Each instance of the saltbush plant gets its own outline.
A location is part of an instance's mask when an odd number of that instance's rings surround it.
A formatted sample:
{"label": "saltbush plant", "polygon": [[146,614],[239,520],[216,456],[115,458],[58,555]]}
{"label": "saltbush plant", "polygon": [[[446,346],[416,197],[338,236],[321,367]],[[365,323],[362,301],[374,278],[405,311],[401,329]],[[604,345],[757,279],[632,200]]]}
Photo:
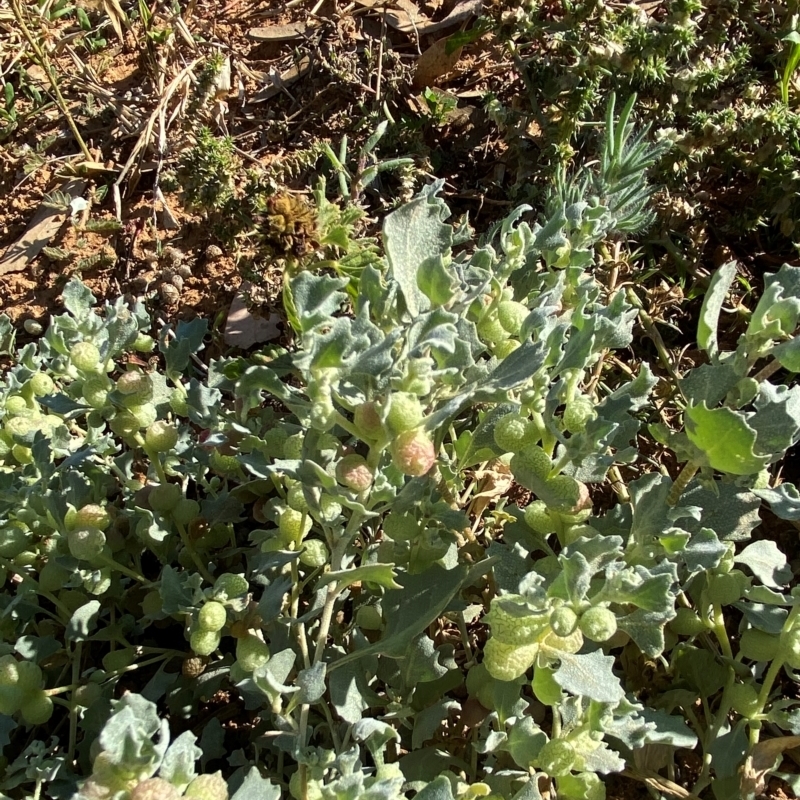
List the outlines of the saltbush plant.
{"label": "saltbush plant", "polygon": [[[609,114],[606,146],[596,171],[558,180],[540,224],[518,207],[480,243],[465,224],[451,225],[438,181],[385,218],[381,254],[359,272],[341,276],[306,270],[286,280],[296,335],[293,349],[202,361],[207,324],[195,320],[161,332],[152,371],[122,365],[152,324],[143,306],[119,300],[95,312],[90,291],[75,278],[63,290],[65,310],[39,339],[17,350],[0,393],[0,564],[3,570],[0,676],[5,795],[88,800],[342,798],[539,798],[545,790],[567,800],[603,799],[606,775],[623,771],[670,795],[754,797],[799,729],[797,701],[783,687],[800,669],[799,607],[786,555],[768,536],[754,536],[763,504],[779,519],[800,519],[800,494],[792,484],[776,482],[774,468],[800,437],[800,390],[783,379],[799,372],[800,268],[785,265],[771,275],[738,340],[716,331],[736,266],[725,264],[711,282],[700,317],[697,343],[706,360],[651,398],[657,379],[646,362],[619,369],[611,356],[630,347],[638,313],[623,291],[608,291],[593,273],[595,245],[647,222],[645,171],[659,154],[631,131],[629,104],[617,125]],[[700,770],[675,788],[672,758],[677,748],[698,751]],[[520,504],[481,488],[486,474],[514,476]],[[654,452],[684,464],[676,478],[657,468]]]}

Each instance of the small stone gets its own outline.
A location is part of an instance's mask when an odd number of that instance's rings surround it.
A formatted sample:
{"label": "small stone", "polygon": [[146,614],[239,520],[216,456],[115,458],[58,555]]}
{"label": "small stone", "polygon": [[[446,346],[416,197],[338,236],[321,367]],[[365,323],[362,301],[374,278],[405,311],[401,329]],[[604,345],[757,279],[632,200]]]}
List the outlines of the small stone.
{"label": "small stone", "polygon": [[215,261],[222,257],[223,253],[222,249],[218,245],[211,244],[206,248],[205,253],[206,258],[210,261]]}
{"label": "small stone", "polygon": [[184,279],[178,274],[174,274],[170,280],[170,283],[174,286],[180,291],[182,291],[184,287]]}
{"label": "small stone", "polygon": [[180,290],[171,283],[163,283],[160,288],[160,293],[161,299],[165,304],[170,305],[177,304],[180,298]]}
{"label": "small stone", "polygon": [[176,267],[175,272],[176,274],[185,280],[192,277],[192,272],[191,268],[188,263],[184,263]]}
{"label": "small stone", "polygon": [[40,335],[43,331],[43,326],[37,320],[28,318],[24,321],[23,325],[24,329],[28,334],[36,336]]}
{"label": "small stone", "polygon": [[162,255],[162,261],[167,265],[173,268],[175,268],[182,263],[185,258],[185,254],[177,248],[172,246],[168,246],[164,248]]}

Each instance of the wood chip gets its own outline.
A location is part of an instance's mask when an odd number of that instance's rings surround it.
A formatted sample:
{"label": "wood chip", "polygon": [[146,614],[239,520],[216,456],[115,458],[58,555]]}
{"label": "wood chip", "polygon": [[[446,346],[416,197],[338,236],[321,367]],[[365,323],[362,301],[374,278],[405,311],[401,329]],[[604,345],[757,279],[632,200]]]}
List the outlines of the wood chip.
{"label": "wood chip", "polygon": [[251,284],[243,283],[237,292],[232,302],[225,327],[224,338],[226,344],[245,350],[257,344],[276,339],[280,334],[279,322],[281,317],[273,312],[266,318],[253,314],[249,309],[245,300],[245,293],[249,288]]}
{"label": "wood chip", "polygon": [[[0,259],[0,275],[21,271],[34,259],[39,255],[42,250],[59,230],[67,219],[67,212],[48,207],[42,204],[38,209],[25,232],[18,240],[9,247]],[[74,199],[82,195],[87,185],[85,180],[73,179],[61,186],[59,191],[70,196]]]}
{"label": "wood chip", "polygon": [[274,42],[289,41],[301,38],[316,27],[315,25],[310,25],[306,22],[298,22],[250,29],[248,32],[248,37],[257,41],[270,41]]}

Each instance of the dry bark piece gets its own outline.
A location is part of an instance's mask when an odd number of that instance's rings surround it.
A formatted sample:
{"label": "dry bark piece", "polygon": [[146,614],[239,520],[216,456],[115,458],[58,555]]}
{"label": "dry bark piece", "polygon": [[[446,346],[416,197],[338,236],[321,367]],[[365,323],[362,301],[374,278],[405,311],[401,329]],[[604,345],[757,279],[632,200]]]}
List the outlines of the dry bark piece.
{"label": "dry bark piece", "polygon": [[316,25],[310,25],[306,22],[297,22],[278,25],[249,29],[248,33],[248,37],[257,41],[270,41],[274,42],[289,41],[300,38],[313,29]]}
{"label": "dry bark piece", "polygon": [[[0,259],[0,275],[23,270],[32,260],[38,256],[51,239],[59,231],[69,214],[65,211],[48,207],[42,204],[37,211],[23,235],[9,247]],[[86,187],[87,181],[80,179],[73,179],[61,186],[59,191],[74,198],[81,196]]]}

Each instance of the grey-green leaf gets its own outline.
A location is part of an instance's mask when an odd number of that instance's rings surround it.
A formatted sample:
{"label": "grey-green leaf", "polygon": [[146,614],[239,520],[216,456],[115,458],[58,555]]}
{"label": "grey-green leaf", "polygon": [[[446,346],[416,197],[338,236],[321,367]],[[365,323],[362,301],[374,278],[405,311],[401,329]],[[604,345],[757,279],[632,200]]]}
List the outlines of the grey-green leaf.
{"label": "grey-green leaf", "polygon": [[707,351],[711,360],[715,360],[718,352],[717,335],[719,316],[730,286],[736,274],[736,262],[730,261],[720,267],[712,278],[703,301],[698,326],[697,341],[700,348]]}
{"label": "grey-green leaf", "polygon": [[568,692],[601,702],[612,703],[620,701],[625,694],[619,680],[612,671],[614,660],[613,656],[605,656],[601,650],[586,654],[561,654],[561,663],[554,676],[557,683]]}

